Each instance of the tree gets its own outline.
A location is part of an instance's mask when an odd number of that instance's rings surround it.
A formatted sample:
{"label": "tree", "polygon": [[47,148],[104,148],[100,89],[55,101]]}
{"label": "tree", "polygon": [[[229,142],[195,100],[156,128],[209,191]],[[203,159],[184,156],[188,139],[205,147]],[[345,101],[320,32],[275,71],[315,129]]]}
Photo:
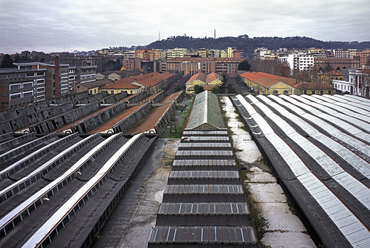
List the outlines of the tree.
{"label": "tree", "polygon": [[2,61],[1,66],[1,68],[10,68],[14,67],[12,58],[11,57],[9,54],[5,54]]}
{"label": "tree", "polygon": [[251,66],[247,60],[245,60],[241,62],[238,67],[238,70],[241,70],[250,71]]}
{"label": "tree", "polygon": [[219,94],[220,92],[220,86],[216,86],[212,88],[211,91],[211,92],[215,94]]}
{"label": "tree", "polygon": [[204,91],[204,90],[203,86],[197,85],[196,86],[195,84],[194,89],[195,94],[198,94]]}

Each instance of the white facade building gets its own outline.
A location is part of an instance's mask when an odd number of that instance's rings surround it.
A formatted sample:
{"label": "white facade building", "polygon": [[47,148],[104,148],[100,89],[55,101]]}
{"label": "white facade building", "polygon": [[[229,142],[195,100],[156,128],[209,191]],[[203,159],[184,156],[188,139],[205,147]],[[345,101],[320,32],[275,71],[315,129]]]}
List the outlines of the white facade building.
{"label": "white facade building", "polygon": [[353,94],[354,84],[353,82],[350,82],[342,80],[334,80],[332,81],[334,88],[338,91],[339,91],[343,93],[348,93]]}
{"label": "white facade building", "polygon": [[304,71],[308,71],[313,69],[314,65],[314,57],[313,55],[309,55],[303,54],[305,55],[299,55],[294,58],[294,68],[295,70]]}
{"label": "white facade building", "polygon": [[369,97],[370,83],[370,73],[365,73],[364,71],[360,70],[349,70],[349,82],[353,83],[354,90],[353,94],[356,95],[360,96]]}

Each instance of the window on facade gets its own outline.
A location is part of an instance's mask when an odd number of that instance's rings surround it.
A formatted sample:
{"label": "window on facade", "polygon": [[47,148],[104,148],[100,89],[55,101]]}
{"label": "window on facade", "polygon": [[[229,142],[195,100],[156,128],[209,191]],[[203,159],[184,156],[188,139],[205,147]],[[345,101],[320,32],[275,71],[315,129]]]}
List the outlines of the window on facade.
{"label": "window on facade", "polygon": [[15,90],[20,89],[20,84],[19,83],[17,84],[10,84],[9,86],[9,90]]}
{"label": "window on facade", "polygon": [[320,95],[323,95],[323,91],[320,91]]}
{"label": "window on facade", "polygon": [[21,98],[21,93],[17,93],[13,94],[10,94],[9,96],[9,100],[13,100],[16,99]]}
{"label": "window on facade", "polygon": [[27,92],[23,92],[23,97],[32,97],[33,95],[33,91],[25,91]]}
{"label": "window on facade", "polygon": [[111,94],[114,94],[114,92],[115,91],[111,90]]}
{"label": "window on facade", "polygon": [[284,90],[284,94],[287,95],[289,94],[289,91],[288,90]]}
{"label": "window on facade", "polygon": [[278,90],[273,90],[273,94],[276,95],[278,95]]}
{"label": "window on facade", "polygon": [[23,88],[32,88],[33,84],[32,82],[27,82],[23,83]]}

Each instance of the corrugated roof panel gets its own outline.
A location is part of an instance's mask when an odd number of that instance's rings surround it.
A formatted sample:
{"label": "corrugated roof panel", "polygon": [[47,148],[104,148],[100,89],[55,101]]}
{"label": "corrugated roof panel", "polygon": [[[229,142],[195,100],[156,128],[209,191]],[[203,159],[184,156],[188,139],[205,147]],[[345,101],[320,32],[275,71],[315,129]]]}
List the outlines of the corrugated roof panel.
{"label": "corrugated roof panel", "polygon": [[338,129],[332,125],[313,115],[305,112],[304,111],[302,115],[302,110],[301,110],[292,104],[281,99],[281,98],[274,96],[268,96],[270,97],[277,100],[279,104],[280,104],[291,110],[302,117],[303,118],[312,122],[319,126],[327,132],[333,136],[346,143],[350,145],[368,156],[370,156],[370,147],[363,142],[360,141],[342,132]]}
{"label": "corrugated roof panel", "polygon": [[[370,176],[370,168],[368,165],[368,163],[346,148],[342,145],[332,140],[332,139],[321,133],[299,117],[290,113],[283,108],[279,105],[270,101],[267,101],[269,105],[278,111],[279,113],[293,121],[296,125],[302,128],[307,132],[314,138],[342,157],[355,168],[364,175],[368,177]],[[263,100],[268,99],[266,96],[258,96],[258,98]]]}
{"label": "corrugated roof panel", "polygon": [[244,194],[243,192],[242,185],[231,185],[219,184],[221,185],[213,184],[200,185],[198,184],[192,184],[190,185],[168,185],[165,187],[164,194]]}
{"label": "corrugated roof panel", "polygon": [[179,149],[184,148],[232,148],[231,143],[209,143],[211,142],[205,143],[192,143],[188,142],[190,143],[180,143],[179,145]]}
{"label": "corrugated roof panel", "polygon": [[311,101],[306,98],[296,95],[291,95],[290,97],[294,98],[314,108],[319,110],[324,113],[326,113],[342,120],[344,120],[365,130],[370,130],[370,124],[367,123],[363,121],[350,116],[344,114],[330,108],[322,104],[319,104],[315,102]]}
{"label": "corrugated roof panel", "polygon": [[183,137],[181,138],[181,142],[221,142],[230,141],[228,136],[190,136],[188,137]]}
{"label": "corrugated roof panel", "polygon": [[279,153],[284,160],[289,166],[289,167],[295,175],[295,176],[299,176],[309,172],[308,168],[305,165],[299,158],[283,140],[274,133],[265,136],[271,143]]}
{"label": "corrugated roof panel", "polygon": [[302,115],[306,113],[305,111],[298,107],[285,101],[277,96],[273,95],[268,95],[269,98],[271,98],[277,102],[281,105],[285,106],[289,104],[290,108],[299,115]]}
{"label": "corrugated roof panel", "polygon": [[170,178],[199,178],[201,172],[202,172],[204,176],[201,178],[211,178],[230,179],[238,179],[239,177],[239,173],[236,171],[221,171],[223,172],[217,171],[171,171],[169,177]]}
{"label": "corrugated roof panel", "polygon": [[171,226],[165,226],[159,227],[157,226],[152,229],[150,234],[149,243],[156,244],[171,244],[176,243],[181,244],[192,244],[196,243],[201,244],[210,244],[208,245],[217,244],[256,244],[257,242],[256,235],[253,227],[247,226],[238,227],[220,226],[179,226],[175,227]]}
{"label": "corrugated roof panel", "polygon": [[368,99],[364,98],[348,97],[344,95],[334,95],[333,98],[334,96],[337,100],[339,98],[347,101],[350,102],[357,104],[362,104],[360,105],[365,106],[370,107],[370,102],[369,104]]}
{"label": "corrugated roof panel", "polygon": [[370,189],[347,173],[343,173],[333,177],[336,181],[340,184],[349,192],[355,197],[368,209],[370,209]]}
{"label": "corrugated roof panel", "polygon": [[328,107],[332,109],[337,110],[345,114],[359,119],[366,122],[370,122],[370,117],[367,116],[362,114],[357,113],[354,111],[344,107],[328,102],[327,102],[320,98],[316,97],[314,97],[315,95],[310,96],[306,95],[302,95],[302,97],[324,106]]}
{"label": "corrugated roof panel", "polygon": [[370,116],[370,112],[367,111],[367,110],[360,108],[356,107],[358,106],[358,104],[354,104],[344,100],[343,102],[334,100],[334,99],[329,97],[326,95],[321,95],[319,96],[313,95],[313,97],[319,98],[319,99],[330,103],[335,105],[336,106],[340,106],[342,107],[350,110],[363,115]]}
{"label": "corrugated roof panel", "polygon": [[[365,237],[369,235],[367,228],[355,217],[351,211],[349,211],[345,205],[311,173],[308,173],[298,178],[303,185],[320,205],[322,208],[328,215],[343,234],[349,241],[354,246],[358,241],[354,239],[351,239],[350,234],[355,230]],[[322,185],[322,190],[317,190],[317,185]]]}
{"label": "corrugated roof panel", "polygon": [[279,97],[283,98],[291,103],[304,109],[319,117],[320,117],[332,123],[340,126],[355,136],[368,142],[370,142],[370,135],[366,133],[365,133],[358,128],[346,122],[341,120],[338,118],[322,112],[304,103],[302,103],[290,97],[283,95]]}
{"label": "corrugated roof panel", "polygon": [[218,157],[216,156],[223,157],[232,157],[234,152],[226,150],[178,150],[176,154],[177,157]]}

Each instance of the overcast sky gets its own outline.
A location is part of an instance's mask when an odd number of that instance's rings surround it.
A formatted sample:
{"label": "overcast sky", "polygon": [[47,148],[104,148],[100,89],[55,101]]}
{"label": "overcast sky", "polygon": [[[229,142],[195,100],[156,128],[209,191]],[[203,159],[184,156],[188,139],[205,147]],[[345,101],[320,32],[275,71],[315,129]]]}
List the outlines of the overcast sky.
{"label": "overcast sky", "polygon": [[370,41],[370,0],[221,0],[130,0],[28,0],[0,0],[0,52],[11,53],[29,50],[52,52],[99,49],[105,47],[140,45],[145,45],[157,40],[159,31],[162,39],[183,34],[195,37],[213,36],[213,30],[216,29],[217,37],[247,34],[251,37],[262,36],[306,36],[327,41],[331,40],[346,41]]}

